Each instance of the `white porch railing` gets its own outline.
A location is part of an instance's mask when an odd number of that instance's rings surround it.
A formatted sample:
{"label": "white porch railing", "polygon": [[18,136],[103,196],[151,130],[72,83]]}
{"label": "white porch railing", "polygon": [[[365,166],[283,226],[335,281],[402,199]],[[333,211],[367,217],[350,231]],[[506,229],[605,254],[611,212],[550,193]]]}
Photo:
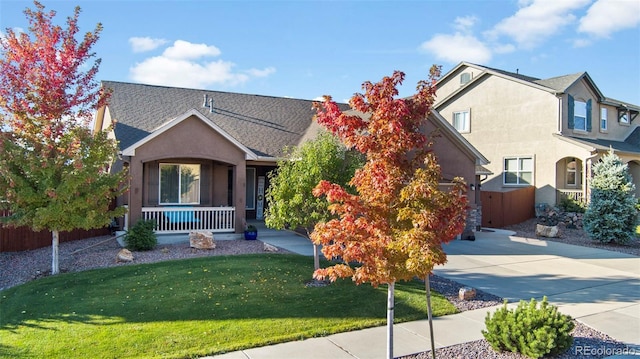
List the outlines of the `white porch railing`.
{"label": "white porch railing", "polygon": [[582,190],[578,189],[557,189],[557,202],[560,203],[560,201],[564,198],[572,199],[573,200],[579,203],[587,204],[586,203],[586,199]]}
{"label": "white porch railing", "polygon": [[142,218],[146,220],[154,220],[156,223],[156,233],[185,233],[198,230],[204,230],[214,232],[235,232],[235,207],[183,207],[142,207]]}

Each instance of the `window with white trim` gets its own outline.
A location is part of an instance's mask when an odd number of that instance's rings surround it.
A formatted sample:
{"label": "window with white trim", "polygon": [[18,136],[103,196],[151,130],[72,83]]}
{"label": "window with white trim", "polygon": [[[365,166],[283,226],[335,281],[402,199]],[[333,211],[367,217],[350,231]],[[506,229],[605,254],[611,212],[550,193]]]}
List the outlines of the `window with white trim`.
{"label": "window with white trim", "polygon": [[246,168],[246,202],[245,209],[251,210],[255,209],[255,205],[256,183],[256,168]]}
{"label": "window with white trim", "polygon": [[577,130],[587,131],[587,103],[585,102],[576,100],[574,103],[574,129]]}
{"label": "window with white trim", "polygon": [[602,131],[606,131],[608,126],[607,121],[607,119],[608,113],[607,108],[602,107],[604,108],[601,108],[600,125],[600,130]]}
{"label": "window with white trim", "polygon": [[533,157],[510,157],[504,159],[503,183],[506,185],[529,185],[533,183]]}
{"label": "window with white trim", "polygon": [[186,164],[162,163],[159,165],[160,169],[159,192],[160,204],[200,204],[200,164]]}
{"label": "window with white trim", "polygon": [[466,133],[470,132],[470,113],[469,109],[464,111],[454,112],[453,115],[453,126],[457,131],[462,133]]}

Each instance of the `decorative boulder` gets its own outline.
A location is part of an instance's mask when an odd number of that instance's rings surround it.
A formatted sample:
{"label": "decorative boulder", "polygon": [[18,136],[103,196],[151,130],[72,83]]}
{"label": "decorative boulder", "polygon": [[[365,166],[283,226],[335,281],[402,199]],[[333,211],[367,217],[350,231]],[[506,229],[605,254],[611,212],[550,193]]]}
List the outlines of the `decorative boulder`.
{"label": "decorative boulder", "polygon": [[134,259],[132,252],[127,249],[121,249],[117,254],[116,258],[116,262],[132,262]]}
{"label": "decorative boulder", "polygon": [[459,299],[462,300],[470,300],[476,297],[476,290],[472,288],[468,287],[464,287],[459,289]]}
{"label": "decorative boulder", "polygon": [[536,227],[536,236],[538,236],[550,238],[558,238],[560,234],[560,232],[558,226],[547,226],[539,224],[537,224]]}
{"label": "decorative boulder", "polygon": [[193,231],[189,233],[190,247],[198,249],[214,249],[216,246],[215,241],[214,243],[213,233],[208,231]]}
{"label": "decorative boulder", "polygon": [[264,243],[263,246],[263,250],[266,252],[277,252],[279,249],[276,247],[267,243]]}

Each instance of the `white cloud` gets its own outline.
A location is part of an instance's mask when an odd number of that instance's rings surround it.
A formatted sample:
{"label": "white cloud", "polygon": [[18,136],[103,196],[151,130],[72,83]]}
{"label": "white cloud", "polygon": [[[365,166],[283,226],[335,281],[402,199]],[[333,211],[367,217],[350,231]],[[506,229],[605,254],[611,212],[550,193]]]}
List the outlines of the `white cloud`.
{"label": "white cloud", "polygon": [[500,22],[491,30],[485,34],[491,38],[497,38],[503,35],[512,39],[522,48],[530,49],[535,47],[558,32],[562,28],[576,21],[576,16],[572,14],[572,11],[579,9],[589,4],[591,0],[534,0],[519,3],[522,7],[512,16],[504,19]]}
{"label": "white cloud", "polygon": [[145,52],[153,50],[165,44],[168,41],[164,39],[156,39],[148,37],[133,37],[128,40],[134,53]]}
{"label": "white cloud", "polygon": [[265,77],[275,72],[276,71],[274,67],[268,67],[266,68],[261,70],[257,69],[252,69],[245,71],[250,75],[256,77]]}
{"label": "white cloud", "polygon": [[623,29],[637,27],[640,23],[640,2],[636,0],[598,0],[589,8],[586,15],[580,19],[580,23],[578,29],[579,32],[586,33],[598,37],[607,37],[612,33]]}
{"label": "white cloud", "polygon": [[218,48],[212,45],[200,44],[196,44],[190,43],[186,41],[180,40],[176,40],[172,46],[168,48],[163,52],[163,56],[168,58],[177,59],[196,59],[202,57],[211,56],[213,57],[218,56],[222,53]]}
{"label": "white cloud", "polygon": [[475,37],[471,35],[466,35],[459,33],[453,35],[447,34],[437,34],[427,41],[421,44],[420,49],[433,54],[437,59],[453,63],[463,61],[467,61],[481,64],[489,62],[492,56],[490,49],[483,43]]}
{"label": "white cloud", "polygon": [[498,54],[504,54],[513,52],[517,49],[516,48],[513,44],[497,44],[493,46],[493,52],[494,52]]}
{"label": "white cloud", "polygon": [[212,45],[190,43],[182,40],[177,40],[159,56],[150,57],[135,65],[130,68],[130,77],[135,81],[149,84],[196,88],[205,88],[213,85],[226,86],[235,86],[246,82],[255,77],[265,77],[275,72],[275,68],[269,67],[262,69],[253,68],[241,71],[235,71],[236,64],[219,59],[214,61],[209,58],[218,56],[222,53],[218,48]]}
{"label": "white cloud", "polygon": [[454,21],[454,28],[459,31],[463,32],[467,32],[477,23],[478,19],[476,16],[468,16],[464,17],[457,17]]}

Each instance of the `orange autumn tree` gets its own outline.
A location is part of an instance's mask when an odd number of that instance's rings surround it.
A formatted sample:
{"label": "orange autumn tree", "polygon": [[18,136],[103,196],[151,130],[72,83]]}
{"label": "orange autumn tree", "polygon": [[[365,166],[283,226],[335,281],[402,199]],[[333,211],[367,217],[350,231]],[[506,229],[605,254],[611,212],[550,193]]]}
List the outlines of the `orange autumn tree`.
{"label": "orange autumn tree", "polygon": [[350,101],[351,108],[359,113],[345,113],[327,96],[322,104],[316,104],[318,122],[340,138],[347,145],[366,155],[366,164],[356,172],[350,183],[357,190],[357,194],[351,194],[339,185],[322,180],[313,191],[315,196],[326,196],[331,209],[339,218],[317,224],[311,237],[314,243],[323,245],[322,252],[328,259],[340,261],[336,265],[314,271],[314,278],[333,280],[350,277],[358,284],[370,283],[374,286],[388,284],[388,316],[387,357],[393,358],[393,306],[394,286],[397,281],[428,277],[435,265],[445,264],[447,257],[441,245],[454,239],[464,228],[467,208],[466,185],[459,177],[446,189],[440,188],[441,170],[431,147],[432,143],[425,132],[427,118],[434,102],[435,82],[440,74],[440,68],[434,65],[430,71],[429,80],[418,82],[416,94],[410,98],[397,98],[397,88],[404,80],[404,73],[397,71],[390,77],[385,77],[378,83],[365,82],[363,86],[364,94],[355,94]]}

